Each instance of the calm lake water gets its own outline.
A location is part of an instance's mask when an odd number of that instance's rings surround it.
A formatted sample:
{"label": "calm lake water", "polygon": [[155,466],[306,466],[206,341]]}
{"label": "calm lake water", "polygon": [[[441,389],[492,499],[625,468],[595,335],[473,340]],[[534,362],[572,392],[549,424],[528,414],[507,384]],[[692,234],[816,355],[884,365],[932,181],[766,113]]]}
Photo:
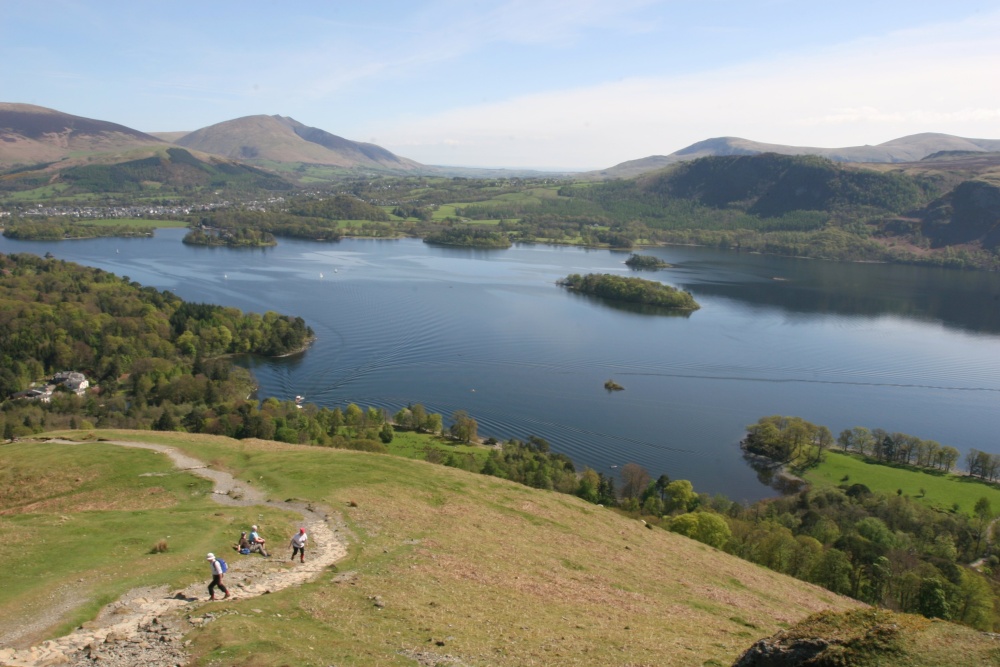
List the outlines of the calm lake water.
{"label": "calm lake water", "polygon": [[[693,480],[696,490],[750,500],[773,494],[743,461],[738,446],[746,425],[770,414],[796,415],[838,431],[858,425],[905,432],[960,448],[1000,452],[1000,275],[881,265],[849,265],[676,247],[646,250],[676,267],[640,275],[690,290],[703,308],[687,317],[652,314],[567,292],[554,284],[569,273],[628,272],[624,253],[549,246],[520,246],[497,252],[431,247],[418,240],[350,240],[329,244],[281,239],[277,248],[245,250],[183,246],[184,229],[160,229],[154,239],[98,239],[52,243],[0,240],[0,251],[44,254],[101,268],[191,300],[300,315],[313,327],[319,339],[306,353],[288,359],[249,361],[261,386],[260,395],[290,399],[299,393],[318,405],[399,408],[416,401],[446,417],[463,408],[479,421],[481,435],[501,438],[539,435],[583,465],[611,474],[630,461],[641,464],[653,474]],[[609,394],[602,386],[610,377],[626,390]]]}

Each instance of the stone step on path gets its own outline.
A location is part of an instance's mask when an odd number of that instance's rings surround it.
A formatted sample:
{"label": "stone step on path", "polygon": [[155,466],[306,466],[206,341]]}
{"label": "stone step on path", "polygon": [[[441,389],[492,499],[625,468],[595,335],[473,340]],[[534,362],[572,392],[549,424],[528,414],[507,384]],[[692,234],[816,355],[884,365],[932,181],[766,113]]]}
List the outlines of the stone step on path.
{"label": "stone step on path", "polygon": [[[53,665],[120,667],[166,667],[186,664],[182,637],[187,630],[214,618],[210,609],[219,603],[208,601],[207,579],[171,593],[164,587],[137,595],[127,594],[104,609],[95,620],[65,636],[23,649],[0,648],[0,667],[45,667]],[[303,503],[267,500],[259,490],[236,480],[228,473],[207,467],[204,463],[168,446],[115,440],[116,445],[154,450],[168,455],[176,466],[213,481],[213,498],[222,504],[243,506],[264,505],[300,513],[309,536],[305,563],[283,561],[281,555],[291,552],[272,545],[272,559],[255,555],[227,558],[230,568],[224,579],[230,591],[230,600],[246,599],[279,591],[315,579],[347,554],[346,544],[336,534],[328,514]],[[199,612],[203,609],[207,611],[204,616],[181,619],[183,613]],[[55,443],[77,445],[69,440]]]}

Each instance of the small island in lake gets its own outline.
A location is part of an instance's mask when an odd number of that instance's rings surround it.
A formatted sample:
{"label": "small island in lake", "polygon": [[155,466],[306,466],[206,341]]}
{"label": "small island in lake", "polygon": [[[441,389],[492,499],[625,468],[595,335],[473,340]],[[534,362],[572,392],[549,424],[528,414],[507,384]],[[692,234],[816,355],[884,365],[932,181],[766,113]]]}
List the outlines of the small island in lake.
{"label": "small island in lake", "polygon": [[616,391],[620,391],[624,390],[624,387],[613,380],[609,378],[604,384],[604,388],[609,392]]}
{"label": "small island in lake", "polygon": [[270,233],[248,228],[242,228],[219,230],[209,230],[198,228],[187,233],[183,239],[183,243],[190,245],[222,246],[231,247],[261,247],[278,245],[275,237]]}
{"label": "small island in lake", "polygon": [[589,274],[585,276],[573,274],[558,282],[558,284],[572,290],[614,300],[658,306],[671,309],[692,311],[701,308],[690,293],[655,281],[609,274]]}
{"label": "small island in lake", "polygon": [[658,269],[672,267],[669,263],[665,262],[657,257],[632,253],[624,263],[632,269]]}

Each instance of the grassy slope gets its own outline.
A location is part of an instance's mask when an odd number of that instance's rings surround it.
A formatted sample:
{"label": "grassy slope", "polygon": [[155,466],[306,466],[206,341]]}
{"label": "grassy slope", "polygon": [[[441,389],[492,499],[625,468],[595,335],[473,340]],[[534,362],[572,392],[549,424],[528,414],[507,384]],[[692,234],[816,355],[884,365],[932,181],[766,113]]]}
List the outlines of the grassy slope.
{"label": "grassy slope", "polygon": [[[71,605],[51,630],[58,635],[94,616],[100,607],[135,586],[165,584],[175,586],[204,577],[203,551],[223,550],[245,526],[258,521],[283,527],[294,518],[266,508],[224,509],[209,499],[210,482],[175,470],[165,456],[98,443],[75,446],[19,443],[0,446],[0,562],[4,563],[4,583],[0,590],[0,619],[14,619],[20,612],[34,615],[49,605],[70,600]],[[161,540],[167,541],[168,552],[154,555],[150,551]]]}
{"label": "grassy slope", "polygon": [[[457,655],[470,665],[728,664],[750,643],[821,609],[847,609],[856,603],[737,559],[677,535],[654,529],[578,499],[402,457],[222,438],[143,432],[95,435],[166,442],[265,487],[271,497],[309,499],[342,511],[354,535],[349,558],[336,569],[357,573],[351,583],[338,583],[334,572],[300,589],[227,605],[241,613],[225,616],[195,632],[193,649],[205,664],[413,665],[396,651],[407,649]],[[122,591],[115,578],[127,563],[129,585],[204,579],[203,553],[227,542],[258,510],[241,515],[208,504],[201,483],[182,473],[161,477],[137,477],[138,470],[165,472],[166,462],[149,453],[97,445],[82,446],[17,444],[0,448],[0,470],[45,457],[41,466],[72,480],[85,474],[95,490],[115,488],[114,509],[97,505],[85,512],[73,511],[78,499],[70,494],[59,504],[0,519],[4,544],[36,526],[46,525],[46,540],[20,539],[3,554],[19,590],[51,589],[83,577],[94,581],[89,595],[105,600]],[[23,569],[37,559],[52,560],[53,546],[83,520],[103,528],[87,556],[74,557],[73,566],[48,565],[44,578]],[[167,555],[144,555],[156,537],[169,530],[171,549]],[[115,460],[97,471],[81,457],[90,448]],[[150,508],[146,484],[166,488],[167,503]],[[282,519],[271,516],[262,519],[271,534],[282,534]],[[0,597],[0,619],[23,598]],[[385,603],[381,610],[372,603],[376,595]]]}
{"label": "grassy slope", "polygon": [[[824,462],[813,468],[808,469],[802,476],[811,484],[821,487],[860,483],[875,491],[892,494],[901,489],[903,493],[936,508],[948,511],[957,503],[960,510],[971,515],[976,502],[983,497],[987,497],[992,508],[1000,508],[1000,488],[984,484],[966,476],[865,462],[857,456],[832,451],[827,453]],[[926,492],[922,496],[921,489]]]}

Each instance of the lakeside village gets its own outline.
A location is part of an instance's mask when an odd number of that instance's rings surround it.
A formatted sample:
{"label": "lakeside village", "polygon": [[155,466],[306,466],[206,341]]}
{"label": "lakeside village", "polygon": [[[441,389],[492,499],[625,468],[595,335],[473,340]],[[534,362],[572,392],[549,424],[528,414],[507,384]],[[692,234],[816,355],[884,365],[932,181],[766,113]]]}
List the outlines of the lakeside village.
{"label": "lakeside village", "polygon": [[10,205],[0,212],[0,218],[16,216],[31,217],[66,217],[84,219],[120,219],[143,218],[158,219],[189,215],[196,212],[206,212],[238,206],[251,211],[265,211],[267,207],[284,202],[283,197],[272,197],[262,200],[253,200],[245,202],[236,202],[224,200],[194,204],[132,204],[96,206],[50,205],[39,204],[35,205]]}

